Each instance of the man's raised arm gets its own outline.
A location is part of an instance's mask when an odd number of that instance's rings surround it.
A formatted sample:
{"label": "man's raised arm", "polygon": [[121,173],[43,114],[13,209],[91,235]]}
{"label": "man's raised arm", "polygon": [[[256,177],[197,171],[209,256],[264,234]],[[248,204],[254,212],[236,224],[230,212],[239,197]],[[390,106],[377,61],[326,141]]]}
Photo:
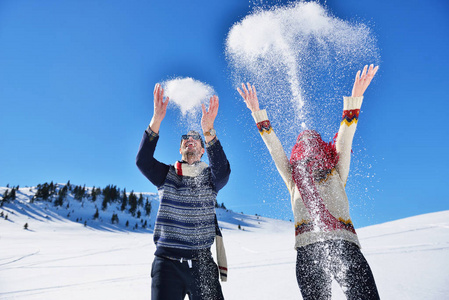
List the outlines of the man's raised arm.
{"label": "man's raised arm", "polygon": [[159,138],[159,131],[161,123],[165,116],[169,98],[166,98],[165,103],[163,100],[164,91],[160,84],[156,84],[154,90],[154,112],[150,123],[142,138],[136,158],[136,165],[145,177],[147,177],[152,183],[158,187],[162,185],[164,182],[169,169],[169,166],[158,161],[154,158],[154,154],[157,142]]}

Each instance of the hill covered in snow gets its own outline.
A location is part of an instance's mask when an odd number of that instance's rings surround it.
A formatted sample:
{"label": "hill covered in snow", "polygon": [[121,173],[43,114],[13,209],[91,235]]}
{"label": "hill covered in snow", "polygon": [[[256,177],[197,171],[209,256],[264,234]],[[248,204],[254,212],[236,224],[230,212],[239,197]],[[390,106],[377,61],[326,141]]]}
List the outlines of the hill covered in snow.
{"label": "hill covered in snow", "polygon": [[[103,206],[105,194],[99,194],[92,200],[92,188],[85,188],[83,197],[75,194],[73,189],[67,192],[62,205],[53,203],[59,198],[58,191],[63,185],[59,185],[52,196],[45,199],[34,198],[38,188],[18,188],[15,192],[15,198],[2,203],[0,210],[0,299],[150,299],[150,272],[155,248],[152,239],[152,232],[159,202],[155,194],[143,193],[141,204],[132,209],[129,203],[122,208],[123,200],[116,199]],[[366,257],[373,271],[382,299],[449,299],[449,210],[409,218],[363,228],[357,230]],[[229,276],[228,282],[222,284],[226,299],[301,299],[295,276],[295,260],[293,223],[237,213],[217,207],[217,217],[222,228],[228,258]],[[334,299],[345,299],[339,287],[333,284]],[[146,200],[151,206],[151,210],[147,216],[145,208]],[[0,195],[4,195],[7,188],[0,188]],[[98,208],[99,216],[93,218]]]}

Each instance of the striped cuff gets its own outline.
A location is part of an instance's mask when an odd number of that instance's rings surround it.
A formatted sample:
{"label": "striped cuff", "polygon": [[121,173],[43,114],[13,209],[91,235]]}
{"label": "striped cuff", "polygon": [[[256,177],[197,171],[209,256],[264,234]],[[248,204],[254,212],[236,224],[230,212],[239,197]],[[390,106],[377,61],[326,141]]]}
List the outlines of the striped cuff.
{"label": "striped cuff", "polygon": [[268,118],[267,113],[265,109],[257,111],[256,111],[252,113],[252,115],[255,121],[257,126],[260,133],[260,134],[269,133],[267,134],[271,133],[272,130],[271,123]]}
{"label": "striped cuff", "polygon": [[206,147],[209,147],[215,144],[218,140],[216,136],[212,139],[212,140],[206,143]]}
{"label": "striped cuff", "polygon": [[358,122],[359,115],[360,111],[360,109],[355,109],[351,110],[344,110],[343,113],[341,124],[345,124],[348,126]]}
{"label": "striped cuff", "polygon": [[148,126],[148,128],[144,131],[146,132],[150,142],[151,141],[152,141],[159,136],[159,134],[154,132],[154,131],[151,130],[150,126]]}
{"label": "striped cuff", "polygon": [[363,96],[359,97],[344,97],[344,108],[342,118],[341,125],[346,124],[347,126],[351,126],[353,124],[357,124],[363,100]]}

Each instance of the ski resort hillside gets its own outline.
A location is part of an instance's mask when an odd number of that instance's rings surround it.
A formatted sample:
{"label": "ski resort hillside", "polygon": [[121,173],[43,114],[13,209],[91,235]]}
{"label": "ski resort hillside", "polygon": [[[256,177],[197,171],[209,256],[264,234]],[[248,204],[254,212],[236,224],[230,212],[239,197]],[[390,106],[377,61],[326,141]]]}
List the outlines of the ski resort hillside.
{"label": "ski resort hillside", "polygon": [[[31,231],[33,222],[52,221],[61,218],[83,224],[86,227],[116,231],[125,230],[140,230],[151,232],[154,225],[154,221],[159,205],[158,196],[153,193],[141,193],[137,194],[133,192],[127,193],[125,188],[122,192],[117,186],[110,185],[104,188],[79,186],[70,184],[70,180],[67,184],[44,183],[34,187],[24,187],[0,188],[0,195],[4,196],[0,199],[0,204],[5,210],[5,216],[13,217],[17,213],[27,215],[29,219],[27,226]],[[8,214],[8,204],[12,204],[13,210]]]}
{"label": "ski resort hillside", "polygon": [[[144,193],[139,205],[140,193],[134,195],[137,199],[137,205],[126,203],[122,209],[123,200],[118,198],[103,205],[107,192],[103,194],[104,189],[92,199],[93,188],[85,188],[84,196],[80,198],[80,186],[68,190],[61,205],[58,193],[65,185],[55,185],[54,193],[44,200],[36,197],[39,187],[14,188],[14,199],[9,196],[1,203],[0,214],[0,299],[149,299],[151,280],[150,272],[155,248],[151,237],[159,202],[156,194]],[[382,299],[447,299],[449,292],[449,211],[443,211],[357,229],[364,253],[373,271]],[[230,211],[223,208],[216,208],[217,216],[223,232],[229,267],[228,282],[222,283],[225,299],[277,299],[282,300],[301,299],[295,276],[296,253],[293,248],[293,223],[259,216],[250,216]],[[346,299],[337,284],[333,284],[334,299]],[[0,188],[0,195],[10,195],[13,188]],[[125,193],[128,200],[131,193],[120,191],[121,198]],[[151,205],[151,210],[145,210],[146,201]]]}

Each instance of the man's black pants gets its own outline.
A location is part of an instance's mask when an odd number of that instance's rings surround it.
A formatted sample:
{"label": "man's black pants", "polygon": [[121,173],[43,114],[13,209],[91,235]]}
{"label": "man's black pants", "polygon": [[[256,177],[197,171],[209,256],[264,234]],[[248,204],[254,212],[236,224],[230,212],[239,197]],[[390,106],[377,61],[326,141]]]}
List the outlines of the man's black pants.
{"label": "man's black pants", "polygon": [[156,256],[153,262],[151,274],[152,279],[151,296],[151,300],[183,300],[187,294],[190,300],[220,300],[224,299],[219,281],[218,268],[214,261],[210,252],[201,256],[197,259],[193,260],[178,260]]}
{"label": "man's black pants", "polygon": [[296,276],[301,293],[304,300],[320,300],[331,299],[332,287],[332,277],[336,280],[343,290],[347,298],[353,300],[380,299],[371,269],[358,246],[351,242],[340,240],[329,240],[308,245],[297,249]]}

